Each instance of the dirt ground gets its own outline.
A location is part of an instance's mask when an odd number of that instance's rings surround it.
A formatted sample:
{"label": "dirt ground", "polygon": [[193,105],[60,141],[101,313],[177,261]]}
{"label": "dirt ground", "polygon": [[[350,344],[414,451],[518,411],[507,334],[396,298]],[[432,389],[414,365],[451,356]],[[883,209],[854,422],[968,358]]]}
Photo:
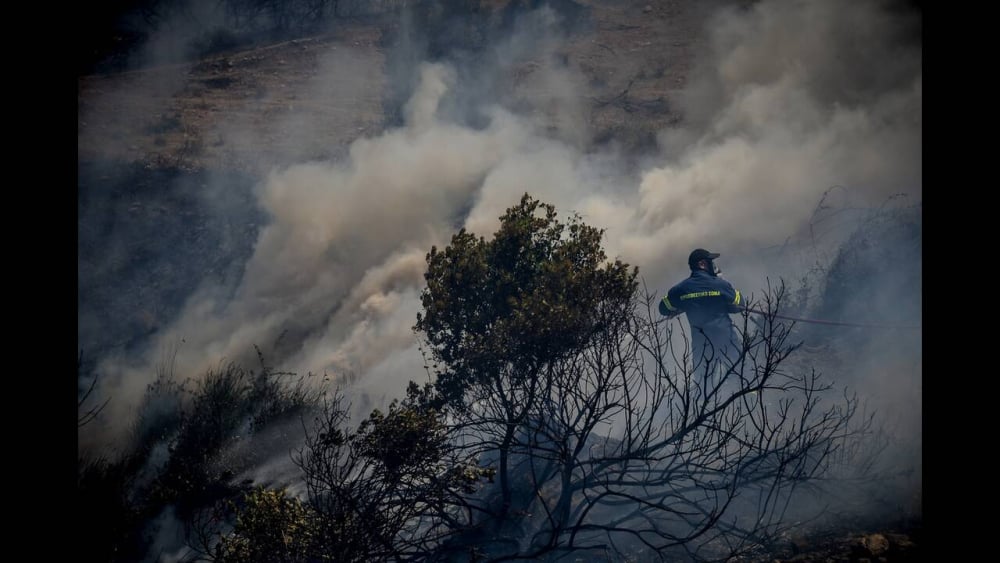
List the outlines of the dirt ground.
{"label": "dirt ground", "polygon": [[[233,50],[190,63],[161,65],[126,72],[81,76],[78,82],[78,144],[80,161],[113,160],[144,163],[149,167],[178,167],[185,170],[214,168],[264,172],[270,166],[338,155],[354,138],[376,135],[387,125],[384,117],[386,45],[395,23],[360,21],[339,23],[330,33]],[[701,30],[706,18],[722,1],[687,2],[677,1],[640,2],[587,0],[577,3],[586,9],[587,27],[571,34],[558,53],[566,65],[582,74],[590,91],[581,102],[592,133],[591,143],[614,142],[631,149],[654,144],[656,132],[682,120],[673,99],[687,81],[694,52],[706,40]],[[544,110],[544,96],[533,77],[546,71],[545,61],[526,60],[511,68],[509,84],[514,93]],[[331,74],[330,60],[351,60],[349,68],[337,68],[337,84],[320,81]],[[507,2],[491,2],[496,10]],[[264,153],[274,160],[260,161]]]}

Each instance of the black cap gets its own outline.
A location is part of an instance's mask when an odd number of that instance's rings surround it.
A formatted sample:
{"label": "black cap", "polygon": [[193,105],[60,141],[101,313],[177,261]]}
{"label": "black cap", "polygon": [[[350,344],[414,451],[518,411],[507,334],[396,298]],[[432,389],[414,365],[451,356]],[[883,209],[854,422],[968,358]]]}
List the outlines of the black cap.
{"label": "black cap", "polygon": [[720,253],[713,253],[699,247],[690,253],[688,261],[690,268],[695,269],[697,264],[701,260],[712,260],[719,257]]}

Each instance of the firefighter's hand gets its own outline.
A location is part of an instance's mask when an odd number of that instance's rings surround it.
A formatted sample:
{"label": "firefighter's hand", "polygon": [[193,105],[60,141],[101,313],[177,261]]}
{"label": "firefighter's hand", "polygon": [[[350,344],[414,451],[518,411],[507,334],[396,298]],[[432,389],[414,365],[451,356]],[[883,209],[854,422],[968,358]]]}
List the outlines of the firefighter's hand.
{"label": "firefighter's hand", "polygon": [[661,300],[658,306],[658,311],[661,315],[666,317],[671,318],[675,316],[681,312],[678,310],[672,310],[667,308],[665,303]]}

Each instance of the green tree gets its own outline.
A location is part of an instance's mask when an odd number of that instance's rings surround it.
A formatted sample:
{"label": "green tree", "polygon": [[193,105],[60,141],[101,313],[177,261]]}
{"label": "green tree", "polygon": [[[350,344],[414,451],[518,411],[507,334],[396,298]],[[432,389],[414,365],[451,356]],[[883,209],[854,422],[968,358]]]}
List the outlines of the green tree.
{"label": "green tree", "polygon": [[611,320],[606,313],[631,300],[637,289],[637,271],[620,261],[608,262],[601,245],[603,231],[584,224],[574,215],[567,224],[558,220],[555,208],[524,194],[518,205],[507,210],[492,241],[460,230],[442,252],[433,247],[427,257],[426,287],[421,296],[424,313],[419,315],[414,329],[424,334],[433,360],[440,367],[434,386],[440,401],[460,411],[466,409],[469,398],[480,399],[484,393],[501,401],[499,435],[495,444],[498,452],[502,495],[502,512],[510,509],[513,491],[508,475],[510,447],[521,424],[544,397],[539,375],[561,360],[577,354],[606,329]]}
{"label": "green tree", "polygon": [[575,215],[567,225],[557,220],[554,206],[540,203],[525,193],[519,204],[502,215],[500,228],[490,242],[461,230],[442,252],[433,247],[427,257],[426,287],[421,296],[424,313],[418,315],[415,329],[425,335],[433,359],[440,367],[434,389],[452,407],[463,407],[471,385],[494,385],[499,373],[515,369],[514,377],[526,380],[544,366],[581,350],[602,329],[599,311],[607,303],[628,301],[637,289],[637,271],[618,261],[608,264],[601,245],[602,231],[584,224]]}
{"label": "green tree", "polygon": [[461,532],[444,538],[437,554],[462,558],[475,546],[475,556],[490,560],[544,557],[578,551],[618,558],[653,552],[682,558],[729,557],[766,543],[785,527],[782,517],[795,488],[824,474],[829,458],[867,424],[851,429],[857,399],[826,405],[819,398],[829,387],[810,369],[790,369],[786,361],[798,348],[790,329],[775,318],[784,294],[783,286],[770,291],[761,305],[767,315],[756,323],[743,315],[741,353],[724,363],[721,371],[693,367],[681,334],[654,312],[655,296],[638,294],[638,271],[619,261],[609,261],[601,247],[602,230],[585,225],[575,215],[566,225],[558,220],[554,208],[526,195],[500,218],[501,226],[490,241],[460,230],[444,250],[431,249],[416,329],[423,337],[436,377],[423,400],[447,411],[454,447],[476,453],[482,464],[496,464],[498,484],[466,498],[475,507]]}
{"label": "green tree", "polygon": [[[264,561],[324,561],[357,562],[429,558],[446,538],[463,530],[470,517],[463,496],[475,492],[477,483],[491,474],[467,460],[467,453],[451,444],[443,415],[414,399],[420,391],[411,386],[408,399],[391,403],[385,413],[376,409],[354,429],[350,428],[343,394],[336,393],[325,404],[314,428],[307,433],[305,446],[292,457],[303,471],[307,494],[303,500],[288,497],[283,490],[254,489],[239,503],[227,502],[216,506],[197,531],[198,551],[208,559],[223,562]],[[220,533],[225,522],[236,521],[231,531]]]}
{"label": "green tree", "polygon": [[[259,435],[318,407],[320,393],[308,385],[305,378],[289,378],[292,374],[268,368],[260,354],[260,370],[252,371],[230,362],[208,371],[200,381],[178,381],[165,369],[148,388],[129,439],[115,453],[81,451],[78,466],[78,500],[85,515],[80,519],[86,538],[78,550],[84,560],[131,561],[147,558],[160,519],[166,512],[174,515],[186,525],[217,504],[240,497],[248,486],[235,476],[260,462],[265,453],[254,446]],[[86,429],[103,421],[90,414],[99,412],[94,407],[78,418],[78,426]],[[79,401],[81,411],[92,394],[89,389]],[[266,499],[256,498],[267,508]]]}
{"label": "green tree", "polygon": [[235,524],[231,533],[221,537],[210,558],[221,563],[248,563],[262,561],[308,561],[313,553],[318,519],[309,506],[290,496],[283,490],[267,489],[258,487],[245,494],[240,507],[229,501],[236,514]]}

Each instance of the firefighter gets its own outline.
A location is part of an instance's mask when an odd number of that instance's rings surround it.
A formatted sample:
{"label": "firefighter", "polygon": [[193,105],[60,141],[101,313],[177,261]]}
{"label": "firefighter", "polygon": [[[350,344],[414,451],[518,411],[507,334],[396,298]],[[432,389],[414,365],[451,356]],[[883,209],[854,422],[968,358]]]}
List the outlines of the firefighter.
{"label": "firefighter", "polygon": [[713,261],[721,255],[699,248],[690,253],[688,261],[691,272],[690,276],[671,288],[658,305],[661,314],[671,318],[684,312],[691,327],[692,358],[696,369],[703,360],[715,361],[720,365],[725,357],[732,361],[739,349],[737,332],[729,315],[743,310],[741,294],[727,281],[717,276],[721,272]]}

